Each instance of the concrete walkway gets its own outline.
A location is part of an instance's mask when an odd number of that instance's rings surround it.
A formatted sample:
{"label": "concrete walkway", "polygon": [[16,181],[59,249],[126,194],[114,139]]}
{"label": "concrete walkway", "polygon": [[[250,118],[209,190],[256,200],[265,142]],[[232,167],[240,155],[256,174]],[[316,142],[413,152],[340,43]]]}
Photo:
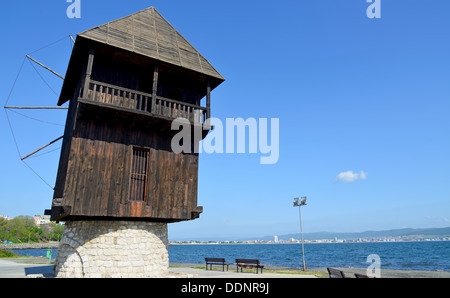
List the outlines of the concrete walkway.
{"label": "concrete walkway", "polygon": [[4,259],[0,259],[0,278],[14,278],[37,277],[53,277],[53,265],[36,264],[28,263],[21,263],[20,260]]}
{"label": "concrete walkway", "polygon": [[[245,272],[237,272],[232,270],[223,272],[218,270],[209,270],[186,267],[169,267],[170,277],[193,278],[316,278],[312,275],[286,274],[266,273],[260,274]],[[30,263],[30,260],[10,259],[0,259],[0,278],[50,278],[54,277],[53,272],[53,265],[37,264]]]}
{"label": "concrete walkway", "polygon": [[[203,278],[315,278],[315,275],[270,273],[266,272],[262,274],[257,274],[253,272],[237,272],[230,267],[229,271],[222,272],[221,270],[209,270],[192,268],[192,264],[171,264],[172,267],[169,267],[170,277]],[[37,264],[32,261],[42,262],[42,260],[36,260],[28,259],[24,260],[18,259],[6,259],[0,258],[0,278],[50,278],[54,277],[53,272],[53,265]],[[407,270],[397,270],[381,269],[381,278],[450,278],[450,272],[446,271],[429,271]],[[346,273],[349,277],[353,277],[354,273],[358,273],[365,274],[365,269],[357,268],[338,268]],[[326,272],[326,268],[317,268],[314,270]],[[195,264],[201,267],[202,264]],[[328,277],[325,273],[324,278]]]}
{"label": "concrete walkway", "polygon": [[170,267],[169,271],[175,275],[176,278],[176,274],[188,274],[186,277],[189,277],[189,274],[193,277],[204,278],[317,278],[313,275],[295,274],[265,273],[260,273],[256,274],[255,272],[236,272],[236,270],[223,271],[219,270],[209,270],[201,269],[186,267]]}

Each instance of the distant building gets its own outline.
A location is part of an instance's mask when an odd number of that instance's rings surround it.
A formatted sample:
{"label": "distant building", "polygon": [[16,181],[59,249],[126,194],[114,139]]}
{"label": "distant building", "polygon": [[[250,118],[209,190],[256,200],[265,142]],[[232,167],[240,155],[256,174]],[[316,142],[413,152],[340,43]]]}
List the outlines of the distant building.
{"label": "distant building", "polygon": [[34,219],[35,224],[39,226],[43,224],[49,224],[50,222],[50,216],[48,215],[36,215],[35,214]]}
{"label": "distant building", "polygon": [[9,216],[5,215],[0,215],[0,218],[2,218],[6,220],[11,220],[11,218]]}
{"label": "distant building", "polygon": [[276,234],[274,237],[274,242],[277,243],[279,242],[278,237]]}

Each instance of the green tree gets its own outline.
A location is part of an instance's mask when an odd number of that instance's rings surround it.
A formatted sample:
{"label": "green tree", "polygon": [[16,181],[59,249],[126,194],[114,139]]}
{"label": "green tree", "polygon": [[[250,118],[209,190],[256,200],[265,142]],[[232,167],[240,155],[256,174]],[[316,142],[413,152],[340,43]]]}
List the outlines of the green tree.
{"label": "green tree", "polygon": [[39,227],[34,223],[34,219],[29,216],[18,216],[10,220],[0,219],[0,241],[12,241],[15,243],[38,242],[42,241],[53,240],[57,241],[61,238],[64,227],[51,222],[47,227],[43,226],[43,228]]}
{"label": "green tree", "polygon": [[56,223],[51,222],[48,226],[49,227],[49,231],[46,236],[46,237],[48,241],[59,241],[62,237],[63,232],[64,230],[64,226],[60,225],[57,225]]}

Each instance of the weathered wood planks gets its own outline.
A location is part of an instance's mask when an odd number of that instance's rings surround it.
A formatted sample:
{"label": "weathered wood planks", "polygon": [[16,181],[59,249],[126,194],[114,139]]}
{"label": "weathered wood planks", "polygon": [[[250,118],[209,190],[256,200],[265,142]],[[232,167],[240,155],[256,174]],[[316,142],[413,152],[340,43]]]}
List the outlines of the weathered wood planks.
{"label": "weathered wood planks", "polygon": [[[142,128],[128,126],[127,124],[111,123],[106,119],[94,119],[86,117],[77,120],[77,127],[71,142],[71,147],[67,169],[63,196],[64,200],[63,205],[72,207],[71,216],[113,217],[159,219],[168,221],[189,220],[197,206],[197,188],[198,154],[176,154],[170,151],[170,138]],[[133,150],[137,149],[148,151],[146,186],[143,200],[139,202],[130,198],[131,190]]]}
{"label": "weathered wood planks", "polygon": [[[169,222],[196,219],[202,211],[202,207],[197,206],[198,154],[175,154],[171,149],[171,139],[176,132],[171,130],[171,121],[178,117],[188,118],[195,128],[209,123],[211,91],[225,80],[200,53],[152,7],[131,15],[88,30],[78,35],[69,64],[58,105],[70,100],[51,213],[53,220],[75,220],[81,218],[131,219]],[[200,102],[206,96],[206,107],[201,107]]]}

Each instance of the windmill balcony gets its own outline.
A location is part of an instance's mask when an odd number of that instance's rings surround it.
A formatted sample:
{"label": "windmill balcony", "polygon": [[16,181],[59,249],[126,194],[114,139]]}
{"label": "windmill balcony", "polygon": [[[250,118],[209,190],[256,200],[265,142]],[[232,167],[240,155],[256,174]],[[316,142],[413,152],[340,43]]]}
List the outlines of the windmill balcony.
{"label": "windmill balcony", "polygon": [[[159,96],[153,98],[152,94],[146,93],[93,80],[90,79],[88,93],[83,97],[79,98],[80,101],[94,103],[101,106],[119,109],[141,114],[147,114],[148,116],[164,118],[170,121],[179,117],[184,118],[195,124],[205,124],[209,116],[209,112],[207,108],[200,106]],[[80,94],[84,94],[81,90]]]}

